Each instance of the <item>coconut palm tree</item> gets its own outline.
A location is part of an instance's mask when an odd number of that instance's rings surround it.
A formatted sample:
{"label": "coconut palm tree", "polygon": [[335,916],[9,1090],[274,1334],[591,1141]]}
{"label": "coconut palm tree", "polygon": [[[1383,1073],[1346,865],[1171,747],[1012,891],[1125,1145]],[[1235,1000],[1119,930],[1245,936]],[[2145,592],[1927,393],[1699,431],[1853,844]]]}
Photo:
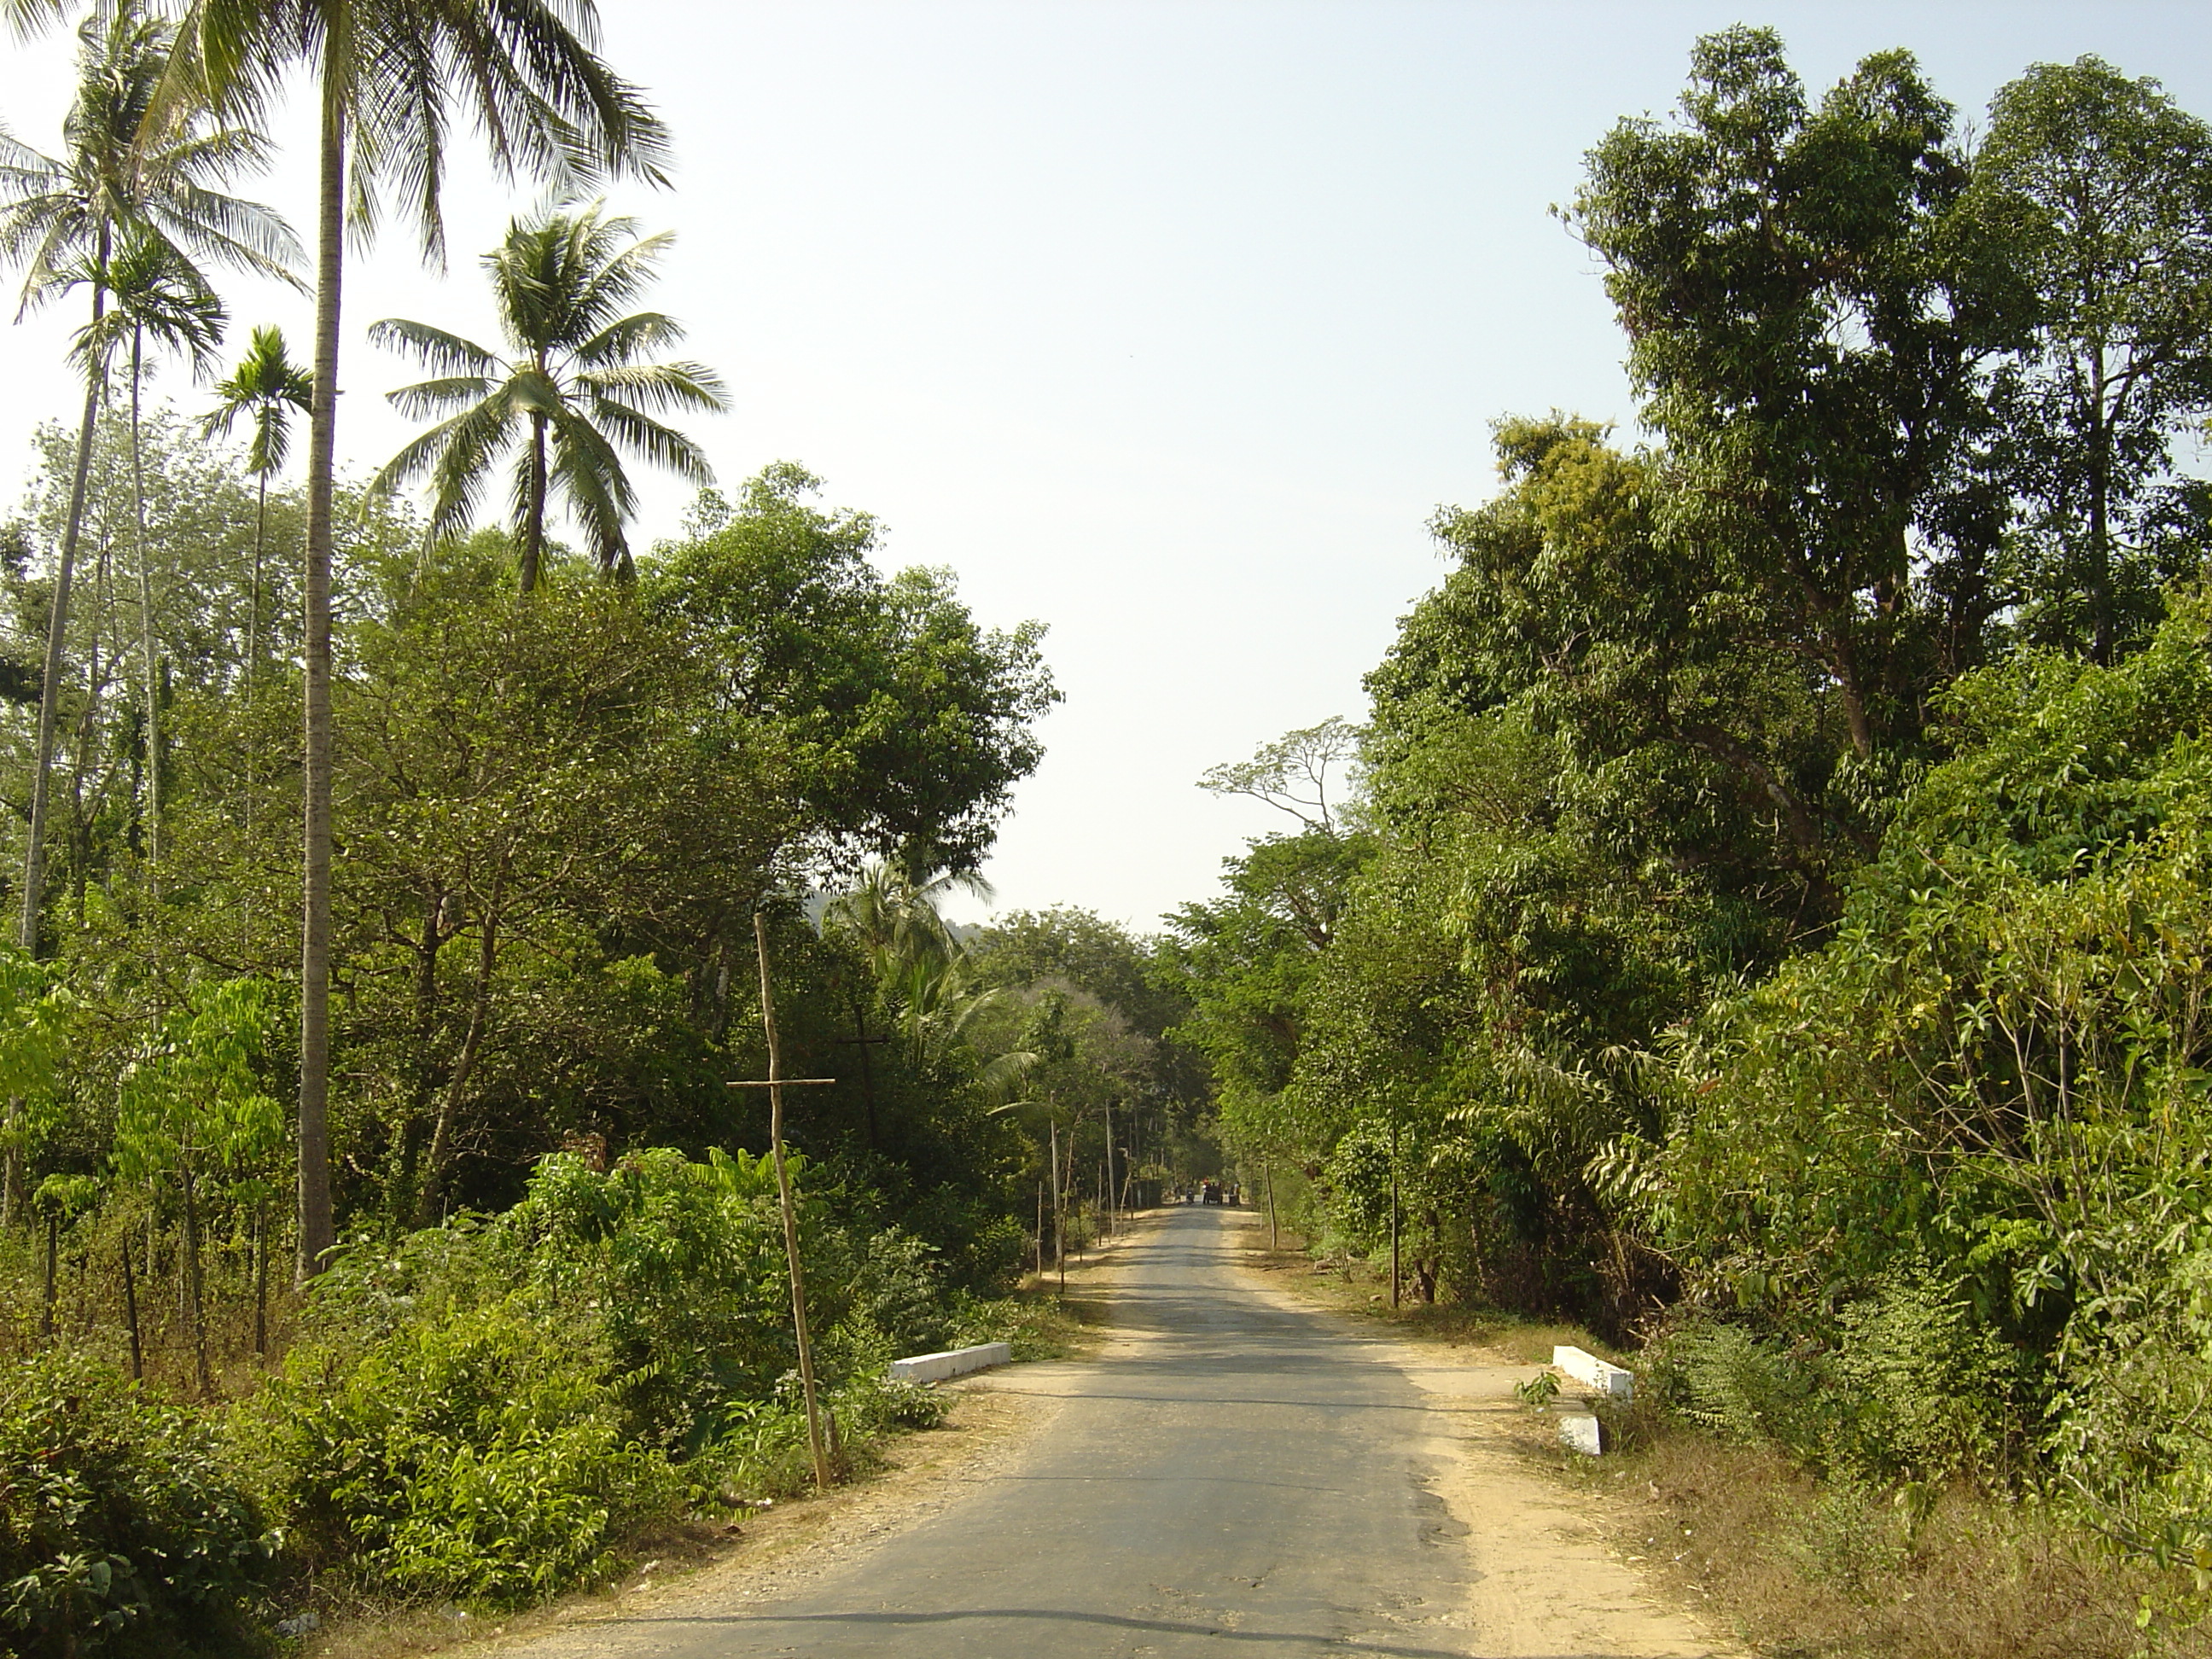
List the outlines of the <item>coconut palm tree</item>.
{"label": "coconut palm tree", "polygon": [[388,319],[371,325],[371,341],[411,354],[440,376],[390,393],[392,403],[414,418],[446,417],[407,446],[378,476],[374,487],[390,490],[428,474],[434,488],[428,534],[434,542],[466,532],[485,477],[507,452],[517,450],[513,497],[520,558],[520,592],[532,592],[539,577],[549,489],[558,489],[603,572],[627,575],[632,568],[624,530],[636,507],[622,452],[665,467],[696,485],[712,483],[712,471],[696,444],[647,413],[685,409],[720,411],[727,401],[718,376],[697,362],[641,363],[644,354],[682,338],[682,325],[660,313],[620,313],[641,292],[673,237],[665,233],[639,240],[635,220],[604,217],[601,203],[574,211],[548,210],[511,222],[501,246],[486,257],[509,357],[422,323]]}
{"label": "coconut palm tree", "polygon": [[257,515],[252,570],[246,663],[248,674],[258,671],[261,648],[262,590],[265,562],[266,510],[269,480],[282,470],[289,453],[292,412],[310,410],[313,380],[308,370],[290,362],[282,331],[271,325],[255,327],[248,348],[231,375],[217,383],[218,407],[201,422],[206,435],[228,437],[241,416],[251,422],[246,467],[257,480]]}
{"label": "coconut palm tree", "polygon": [[[628,173],[660,182],[666,132],[635,91],[596,56],[597,8],[592,0],[186,0],[168,98],[179,111],[199,100],[237,116],[258,112],[295,64],[304,64],[315,83],[319,122],[316,293],[302,596],[304,723],[303,900],[298,1252],[302,1275],[316,1273],[335,1241],[329,1188],[328,1026],[331,846],[331,580],[340,305],[345,234],[373,232],[384,199],[397,194],[416,219],[427,258],[443,258],[442,175],[453,120],[465,119],[503,171],[545,177],[566,187],[605,173]],[[0,7],[27,22],[54,0],[0,0]]]}
{"label": "coconut palm tree", "polygon": [[[225,264],[280,276],[300,251],[282,220],[267,208],[225,195],[215,187],[264,157],[263,141],[250,127],[210,125],[196,109],[184,106],[152,118],[171,58],[173,30],[137,0],[103,0],[80,27],[78,94],[64,125],[64,155],[52,158],[0,131],[0,256],[27,266],[18,317],[80,285],[91,289],[92,319],[84,340],[112,339],[105,331],[118,248],[158,243],[186,264]],[[44,842],[69,607],[94,433],[109,364],[104,349],[81,353],[87,384],[70,501],[58,562],[43,677],[18,939],[27,951],[37,949],[44,878]],[[7,0],[9,14],[21,22],[52,8]]]}

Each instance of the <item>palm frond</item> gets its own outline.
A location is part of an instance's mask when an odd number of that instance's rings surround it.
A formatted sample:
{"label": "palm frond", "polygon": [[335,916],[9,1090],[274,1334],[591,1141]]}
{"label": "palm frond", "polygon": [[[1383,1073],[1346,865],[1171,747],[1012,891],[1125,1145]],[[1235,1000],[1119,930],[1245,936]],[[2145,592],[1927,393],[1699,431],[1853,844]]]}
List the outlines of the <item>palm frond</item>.
{"label": "palm frond", "polygon": [[506,366],[497,356],[480,345],[443,330],[409,319],[385,319],[372,324],[367,331],[370,343],[387,349],[409,353],[430,368],[443,374],[487,377],[498,375]]}
{"label": "palm frond", "polygon": [[588,370],[627,366],[646,355],[684,339],[686,331],[676,319],[658,313],[639,313],[611,322],[574,347],[571,356],[576,363]]}
{"label": "palm frond", "polygon": [[591,422],[570,408],[548,422],[552,442],[551,478],[582,533],[587,549],[605,573],[613,574],[629,556],[624,527],[635,513],[635,496],[618,454]]}
{"label": "palm frond", "polygon": [[712,483],[714,474],[702,451],[691,439],[628,406],[611,399],[595,398],[591,404],[591,419],[612,439],[646,460],[697,485]]}
{"label": "palm frond", "polygon": [[402,414],[412,419],[436,419],[461,407],[472,405],[492,395],[502,383],[485,376],[453,376],[431,380],[398,388],[386,394],[387,400]]}
{"label": "palm frond", "polygon": [[718,373],[695,362],[657,365],[641,365],[587,371],[576,376],[580,386],[595,396],[616,398],[634,406],[659,410],[687,409],[720,413],[729,408],[729,395]]}

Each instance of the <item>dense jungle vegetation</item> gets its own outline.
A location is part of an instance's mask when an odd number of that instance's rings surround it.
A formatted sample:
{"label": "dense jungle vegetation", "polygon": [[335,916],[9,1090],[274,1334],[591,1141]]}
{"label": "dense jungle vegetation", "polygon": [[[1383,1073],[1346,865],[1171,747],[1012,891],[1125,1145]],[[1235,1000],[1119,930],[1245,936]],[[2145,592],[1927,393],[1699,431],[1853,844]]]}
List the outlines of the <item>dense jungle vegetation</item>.
{"label": "dense jungle vegetation", "polygon": [[[23,274],[23,306],[82,305],[82,411],[43,429],[37,486],[0,535],[0,790],[20,827],[6,884],[21,925],[0,973],[0,1648],[27,1655],[255,1651],[349,1608],[525,1602],[609,1573],[638,1536],[805,1490],[815,1480],[769,1120],[763,1003],[772,994],[782,1076],[835,1082],[792,1089],[783,1118],[831,1474],[866,1466],[881,1435],[937,1419],[934,1396],[884,1379],[887,1359],[963,1340],[1049,1341],[1057,1316],[1008,1293],[1156,1188],[1205,1098],[1195,1063],[1165,1036],[1188,1008],[1153,982],[1154,945],[1079,910],[1012,915],[963,936],[938,906],[978,869],[1056,698],[1036,625],[981,626],[944,569],[886,571],[872,518],[819,505],[820,481],[786,463],[721,492],[689,424],[726,402],[710,367],[671,357],[681,324],[641,306],[671,242],[574,193],[594,177],[658,177],[665,137],[644,100],[593,54],[588,5],[157,7],[100,0],[78,27],[79,94],[55,154],[0,134],[0,248]],[[471,100],[495,160],[557,186],[480,260],[502,325],[493,346],[410,319],[374,322],[370,336],[431,372],[390,395],[426,429],[375,476],[348,479],[333,467],[337,279],[346,240],[398,204],[439,245],[435,168],[453,99]],[[302,250],[273,210],[224,191],[266,158],[263,106],[294,67],[325,100],[316,337],[304,364],[269,326],[228,356],[225,271],[296,272]],[[638,464],[701,486],[680,535],[630,544]]]}
{"label": "dense jungle vegetation", "polygon": [[2202,446],[2212,385],[2212,131],[2146,82],[2094,59],[2029,68],[1970,126],[1901,52],[1877,55],[1814,97],[1770,33],[1743,27],[1700,40],[1674,116],[1623,121],[1595,145],[1565,222],[1599,261],[1625,337],[1643,434],[1636,441],[1559,411],[1497,422],[1498,495],[1431,523],[1453,567],[1370,676],[1370,718],[1294,732],[1207,784],[1267,799],[1298,820],[1231,862],[1219,895],[1173,917],[1175,975],[1221,1090],[1223,1133],[1328,1248],[1400,1257],[1403,1293],[1565,1317],[1646,1351],[1646,1382],[1692,1420],[1911,1509],[1956,1480],[2051,1508],[2138,1557],[2197,1572],[2212,1565],[2212,1130],[2205,913],[2212,626]]}
{"label": "dense jungle vegetation", "polygon": [[[763,957],[794,1088],[787,1118],[819,1373],[844,1468],[939,1407],[882,1376],[897,1351],[1039,1331],[1016,1282],[1222,1147],[1323,1247],[1397,1262],[1407,1297],[1572,1319],[1643,1352],[1646,1389],[1682,1419],[1921,1521],[1952,1488],[2033,1506],[2160,1568],[2212,1577],[2212,1048],[2204,1007],[2212,622],[2201,448],[2212,393],[2212,131],[2146,82],[2094,59],[2030,68],[1971,124],[1893,52],[1812,97],[1769,32],[1740,27],[1698,41],[1680,112],[1605,135],[1564,221],[1600,261],[1626,339],[1640,438],[1557,411],[1497,422],[1498,494],[1431,524],[1455,564],[1370,676],[1369,718],[1295,732],[1205,781],[1294,815],[1152,939],[1069,908],[1014,915],[963,937],[939,905],[980,867],[1055,696],[1037,628],[980,625],[945,570],[884,571],[879,526],[787,463],[719,489],[692,423],[727,396],[645,298],[669,241],[590,199],[607,179],[659,180],[668,140],[645,98],[598,58],[582,0],[98,3],[80,22],[81,93],[55,153],[0,136],[0,241],[29,307],[78,306],[83,407],[44,431],[39,483],[0,538],[0,793],[19,829],[5,880],[21,922],[0,981],[0,1632],[25,1655],[253,1651],[349,1605],[526,1602],[604,1573],[641,1529],[803,1489],[811,1467],[763,1091]],[[410,319],[374,327],[430,376],[391,394],[424,432],[373,477],[337,470],[338,291],[347,243],[398,210],[435,251],[449,121],[550,204],[470,235],[502,322],[491,345]],[[232,186],[266,159],[269,101],[295,70],[322,109],[313,247]],[[270,327],[235,346],[221,279],[284,272],[318,295],[305,362]],[[701,487],[680,535],[633,547],[635,464]],[[24,28],[72,8],[0,0]]]}

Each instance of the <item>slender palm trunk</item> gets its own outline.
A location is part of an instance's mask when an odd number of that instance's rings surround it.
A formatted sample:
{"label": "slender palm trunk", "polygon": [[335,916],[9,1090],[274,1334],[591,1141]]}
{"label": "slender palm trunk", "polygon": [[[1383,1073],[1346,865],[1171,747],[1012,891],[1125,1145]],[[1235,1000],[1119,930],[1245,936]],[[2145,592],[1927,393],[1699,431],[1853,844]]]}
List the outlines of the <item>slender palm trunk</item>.
{"label": "slender palm trunk", "polygon": [[[265,468],[258,473],[257,520],[252,570],[246,651],[240,680],[250,707],[260,678],[262,653],[261,633],[262,592],[264,576],[268,472]],[[251,839],[258,787],[258,719],[249,719],[246,744],[243,824]]]}
{"label": "slender palm trunk", "polygon": [[261,659],[261,633],[262,595],[264,569],[268,471],[264,469],[257,473],[258,483],[256,529],[251,573],[249,611],[245,670],[249,678],[258,673]]}
{"label": "slender palm trunk", "polygon": [[[58,561],[43,668],[34,768],[22,888],[18,942],[27,953],[37,955],[45,868],[44,842],[54,752],[54,728],[61,685],[70,597],[83,518],[89,469],[103,383],[98,364],[89,367],[69,507]],[[95,331],[105,313],[106,289],[95,284],[93,298],[93,322]],[[108,253],[107,238],[102,234],[100,253],[103,266]]]}
{"label": "slender palm trunk", "polygon": [[328,1117],[332,757],[331,607],[334,455],[347,135],[340,81],[327,64],[323,74],[318,217],[317,294],[307,476],[308,503],[303,578],[304,730],[303,892],[300,1109],[298,1145],[298,1270],[303,1280],[319,1273],[335,1241],[330,1182]]}
{"label": "slender palm trunk", "polygon": [[542,553],[547,477],[544,416],[532,415],[532,445],[528,478],[528,493],[520,554],[520,592],[526,596],[533,592],[538,581]]}
{"label": "slender palm trunk", "polygon": [[147,852],[151,896],[158,902],[163,841],[164,793],[161,779],[161,701],[154,617],[153,591],[146,532],[142,437],[143,331],[134,327],[131,354],[131,441],[135,549],[137,572],[141,653],[146,714],[144,732],[147,787]]}

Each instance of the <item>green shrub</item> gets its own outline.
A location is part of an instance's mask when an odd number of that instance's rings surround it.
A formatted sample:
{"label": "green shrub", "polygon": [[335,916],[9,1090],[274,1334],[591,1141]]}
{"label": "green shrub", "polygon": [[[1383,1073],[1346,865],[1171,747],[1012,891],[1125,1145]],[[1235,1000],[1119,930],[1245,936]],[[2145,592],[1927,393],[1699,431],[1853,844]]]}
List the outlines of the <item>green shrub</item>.
{"label": "green shrub", "polygon": [[949,1341],[952,1327],[937,1248],[921,1239],[893,1229],[871,1236],[851,1284],[849,1297],[852,1316],[866,1320],[888,1340],[894,1358],[937,1351]]}
{"label": "green shrub", "polygon": [[966,1346],[993,1341],[1007,1341],[1016,1363],[1066,1358],[1081,1328],[1080,1322],[1056,1302],[1041,1298],[1004,1297],[989,1300],[956,1296],[953,1300],[949,1346]]}
{"label": "green shrub", "polygon": [[447,1320],[404,1326],[354,1360],[329,1350],[296,1350],[284,1376],[256,1406],[274,1465],[273,1483],[289,1505],[300,1547],[314,1565],[344,1571],[366,1587],[404,1596],[520,1603],[589,1577],[624,1527],[680,1506],[681,1486],[663,1455],[628,1439],[601,1350],[587,1330],[547,1321],[542,1310],[517,1299]]}
{"label": "green shrub", "polygon": [[2002,1459],[2019,1416],[2020,1364],[2012,1351],[1978,1322],[1965,1298],[1924,1273],[1911,1272],[1892,1279],[1873,1297],[1847,1307],[1841,1316],[1842,1340],[1829,1362],[1830,1376],[1842,1397],[1833,1442],[1835,1461],[1867,1478],[1885,1480],[1906,1475],[1926,1483],[1987,1468]]}
{"label": "green shrub", "polygon": [[1680,1326],[1654,1346],[1646,1357],[1646,1371],[1659,1398],[1686,1418],[1722,1437],[1742,1444],[1777,1444],[1801,1456],[1817,1457],[1826,1428],[1818,1398],[1822,1376],[1815,1359],[1773,1339],[1761,1339],[1739,1326],[1695,1322]]}
{"label": "green shrub", "polygon": [[[769,1159],[714,1152],[701,1164],[671,1148],[625,1156],[611,1170],[594,1171],[575,1157],[555,1156],[541,1163],[525,1202],[500,1224],[526,1243],[532,1281],[568,1306],[589,1310],[604,1328],[617,1391],[633,1433],[668,1449],[696,1452],[732,1402],[766,1399],[796,1362],[784,1243]],[[817,1197],[808,1197],[802,1230],[811,1314],[826,1330],[843,1315],[844,1287],[853,1277],[846,1239]]]}
{"label": "green shrub", "polygon": [[270,1540],[261,1512],[235,1474],[215,1431],[194,1414],[149,1396],[101,1364],[63,1352],[10,1364],[0,1375],[0,1626],[6,1651],[30,1659],[70,1655],[159,1653],[237,1653],[250,1647],[244,1613],[271,1571]]}

